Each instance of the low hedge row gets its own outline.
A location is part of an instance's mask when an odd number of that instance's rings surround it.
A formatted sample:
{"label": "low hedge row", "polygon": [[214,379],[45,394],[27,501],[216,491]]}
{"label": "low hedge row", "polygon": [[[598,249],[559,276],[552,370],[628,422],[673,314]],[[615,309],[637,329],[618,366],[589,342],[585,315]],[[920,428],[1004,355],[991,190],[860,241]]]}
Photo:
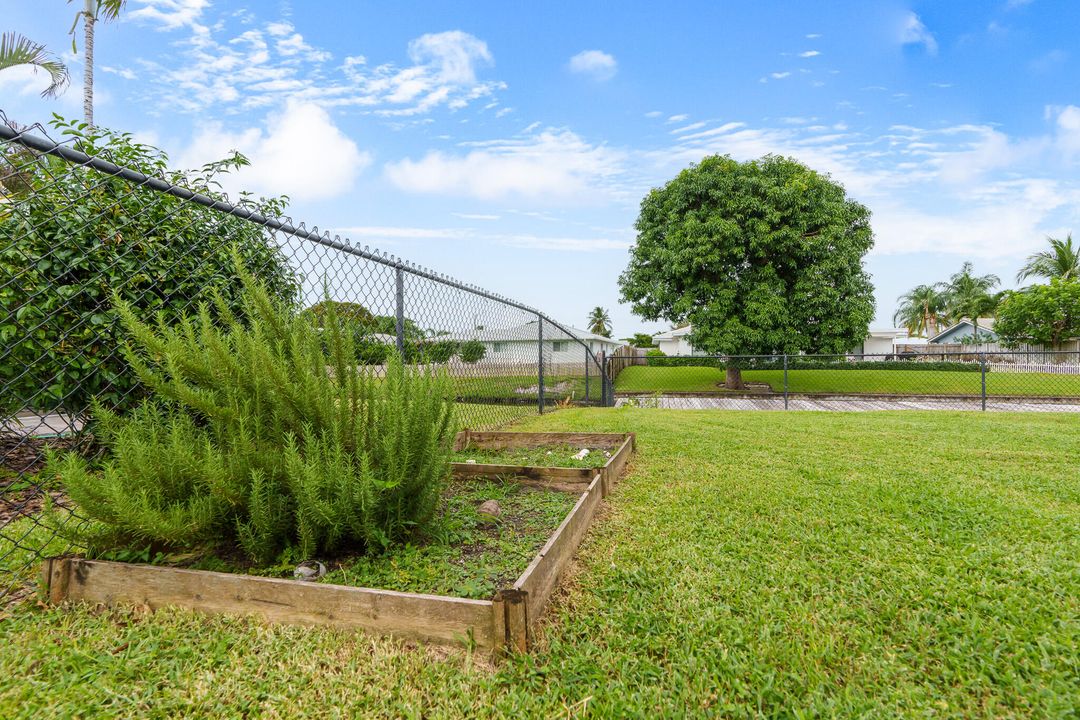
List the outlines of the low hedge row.
{"label": "low hedge row", "polygon": [[[902,370],[968,372],[981,372],[979,363],[967,363],[948,361],[886,360],[878,361],[850,361],[845,359],[831,360],[800,359],[789,357],[787,367],[789,371],[800,370]],[[785,367],[782,359],[737,358],[731,363],[726,358],[682,356],[648,356],[647,361],[649,366],[658,367],[705,367],[726,368],[730,364],[744,370],[781,370]]]}

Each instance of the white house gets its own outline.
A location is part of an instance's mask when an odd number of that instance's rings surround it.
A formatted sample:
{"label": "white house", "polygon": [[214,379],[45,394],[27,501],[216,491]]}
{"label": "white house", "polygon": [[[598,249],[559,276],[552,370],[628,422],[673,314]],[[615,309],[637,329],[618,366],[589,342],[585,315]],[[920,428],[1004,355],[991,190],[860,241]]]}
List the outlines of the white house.
{"label": "white house", "polygon": [[885,360],[883,356],[895,354],[897,344],[907,343],[908,333],[905,328],[886,328],[884,329],[869,329],[867,337],[862,344],[851,351],[851,354],[873,356],[864,359],[871,360]]}
{"label": "white house", "polygon": [[[447,337],[460,341],[477,340],[485,345],[485,361],[513,363],[534,363],[538,357],[539,321],[531,321],[523,324],[502,328],[486,328],[464,333],[458,333]],[[583,342],[579,342],[550,323],[544,322],[543,329],[544,353],[546,361],[554,363],[585,363],[585,345],[595,357],[603,350],[610,353],[621,346],[621,342],[572,327],[566,329]]]}
{"label": "white house", "polygon": [[699,355],[704,354],[695,350],[688,340],[688,336],[692,330],[692,326],[688,325],[653,335],[653,343],[667,356],[680,356]]}
{"label": "white house", "polygon": [[[851,354],[862,355],[888,355],[895,352],[895,345],[906,342],[908,332],[903,328],[869,329],[867,338],[863,343],[850,351]],[[693,326],[687,325],[682,327],[655,334],[653,338],[654,343],[665,355],[674,356],[689,356],[706,354],[694,348],[688,339]],[[869,357],[870,360],[885,358]]]}

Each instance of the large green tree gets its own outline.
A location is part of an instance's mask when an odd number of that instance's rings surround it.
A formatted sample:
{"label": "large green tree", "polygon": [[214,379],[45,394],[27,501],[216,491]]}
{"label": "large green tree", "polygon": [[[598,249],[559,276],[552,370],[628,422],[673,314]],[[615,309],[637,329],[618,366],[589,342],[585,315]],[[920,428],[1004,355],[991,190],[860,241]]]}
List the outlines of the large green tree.
{"label": "large green tree", "polygon": [[[727,156],[709,156],[644,197],[636,224],[637,238],[629,265],[619,279],[623,300],[632,303],[633,311],[646,319],[694,325],[689,339],[695,348],[711,354],[843,353],[864,340],[874,311],[873,289],[862,260],[873,243],[869,209],[849,198],[841,185],[795,160],[775,155],[741,163]],[[743,384],[736,360],[727,363],[727,387],[738,388]]]}
{"label": "large green tree", "polygon": [[1048,237],[1049,249],[1037,252],[1029,256],[1026,262],[1017,275],[1017,282],[1021,282],[1031,277],[1073,279],[1080,279],[1080,247],[1074,247],[1071,233],[1063,240],[1058,238]]}
{"label": "large green tree", "polygon": [[1053,278],[1048,285],[1034,285],[1022,291],[1008,293],[998,309],[995,331],[1006,345],[1013,346],[1024,344],[1057,346],[1064,340],[1080,337],[1080,280]]}
{"label": "large green tree", "polygon": [[972,262],[964,262],[960,271],[952,275],[945,288],[947,315],[954,322],[967,318],[972,322],[974,329],[973,335],[977,338],[979,334],[979,317],[993,316],[1002,297],[1001,293],[990,292],[1001,282],[995,274],[975,275]]}
{"label": "large green tree", "polygon": [[[121,353],[123,342],[113,300],[123,300],[148,320],[159,314],[167,322],[180,316],[217,289],[229,309],[237,306],[239,287],[229,250],[235,248],[243,264],[282,303],[296,300],[299,280],[270,231],[258,224],[56,158],[6,147],[1,149],[0,167],[12,166],[0,185],[0,416],[25,409],[82,413],[94,397],[107,407],[120,407],[139,396],[137,380]],[[190,173],[169,171],[165,154],[134,142],[130,136],[55,119],[52,126],[90,156],[104,156],[115,163],[222,200],[222,177],[247,161],[238,155]],[[239,204],[265,216],[278,216],[284,211],[284,200],[242,198]]]}
{"label": "large green tree", "polygon": [[587,318],[588,328],[591,333],[611,338],[611,321],[610,316],[607,310],[600,306],[596,306],[589,314]]}
{"label": "large green tree", "polygon": [[945,321],[946,304],[947,297],[942,285],[938,283],[933,285],[919,285],[898,298],[899,305],[892,321],[906,328],[910,335],[932,337],[937,334],[939,326]]}

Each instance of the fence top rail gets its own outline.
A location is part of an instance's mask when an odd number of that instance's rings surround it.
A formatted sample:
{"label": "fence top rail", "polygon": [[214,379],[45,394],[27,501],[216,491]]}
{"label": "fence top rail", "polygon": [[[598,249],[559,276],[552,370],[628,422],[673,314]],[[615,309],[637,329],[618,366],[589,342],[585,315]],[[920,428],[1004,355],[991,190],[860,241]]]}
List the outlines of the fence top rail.
{"label": "fence top rail", "polygon": [[782,353],[766,354],[730,354],[659,355],[609,356],[614,359],[655,359],[714,360],[781,360],[785,358],[791,360],[876,358],[915,362],[919,362],[922,358],[930,358],[944,354],[956,355],[996,357],[1002,356],[1017,357],[1050,356],[1061,356],[1076,357],[1080,362],[1080,351],[1070,350],[1031,350],[991,351],[990,350],[955,350],[918,353],[912,352],[875,353],[789,354]]}
{"label": "fence top rail", "polygon": [[135,185],[145,187],[237,217],[285,234],[297,237],[450,287],[533,314],[554,326],[588,350],[588,345],[562,325],[535,308],[423,267],[399,257],[373,250],[369,246],[359,247],[349,240],[314,226],[309,230],[304,223],[295,224],[290,217],[269,217],[227,200],[217,199],[174,183],[122,166],[103,158],[91,155],[51,139],[41,124],[18,128],[11,123],[4,112],[0,109],[0,141],[15,144],[36,152],[61,158],[71,164],[89,168],[107,175],[117,177]]}

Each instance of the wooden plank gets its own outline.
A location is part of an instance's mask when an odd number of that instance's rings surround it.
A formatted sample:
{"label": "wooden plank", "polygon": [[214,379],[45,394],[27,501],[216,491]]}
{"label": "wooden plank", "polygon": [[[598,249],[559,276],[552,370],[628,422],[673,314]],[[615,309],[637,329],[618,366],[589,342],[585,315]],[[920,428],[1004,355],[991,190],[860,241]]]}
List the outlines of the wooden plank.
{"label": "wooden plank", "polygon": [[530,646],[529,619],[529,599],[527,593],[515,588],[508,588],[499,592],[499,599],[505,610],[505,618],[504,625],[506,633],[502,651],[509,653],[520,653],[527,652]]}
{"label": "wooden plank", "polygon": [[601,471],[603,479],[603,493],[605,497],[610,493],[614,486],[621,476],[632,453],[635,437],[633,434],[629,434],[619,448],[603,467]]}
{"label": "wooden plank", "polygon": [[597,470],[593,468],[577,468],[505,465],[471,463],[451,463],[452,474],[455,479],[467,479],[479,477],[493,477],[498,476],[529,481],[533,484],[561,489],[575,490],[580,493],[585,490]]}
{"label": "wooden plank", "polygon": [[478,648],[494,649],[497,643],[492,616],[492,602],[233,574],[71,558],[65,560],[68,569],[66,593],[58,595],[55,569],[53,574],[52,593],[53,603],[65,599],[110,605],[127,604],[145,604],[154,609],[165,606],[179,606],[211,614],[226,613],[254,615],[270,622],[348,628],[441,644],[468,645],[470,635]]}
{"label": "wooden plank", "polygon": [[69,558],[59,557],[55,558],[47,558],[43,561],[40,575],[39,596],[42,601],[56,604],[63,601],[67,594],[67,583],[70,576]]}
{"label": "wooden plank", "polygon": [[558,444],[591,447],[613,447],[623,442],[627,434],[619,433],[595,433],[549,432],[469,431],[468,436],[468,447],[494,450],[510,448],[532,448]]}
{"label": "wooden plank", "polygon": [[528,616],[531,625],[540,618],[562,574],[582,540],[602,499],[602,478],[598,472],[589,487],[573,508],[513,587],[527,592],[529,601]]}
{"label": "wooden plank", "polygon": [[466,430],[460,431],[456,434],[452,449],[456,452],[466,449],[469,445],[469,438],[470,432],[467,428]]}

